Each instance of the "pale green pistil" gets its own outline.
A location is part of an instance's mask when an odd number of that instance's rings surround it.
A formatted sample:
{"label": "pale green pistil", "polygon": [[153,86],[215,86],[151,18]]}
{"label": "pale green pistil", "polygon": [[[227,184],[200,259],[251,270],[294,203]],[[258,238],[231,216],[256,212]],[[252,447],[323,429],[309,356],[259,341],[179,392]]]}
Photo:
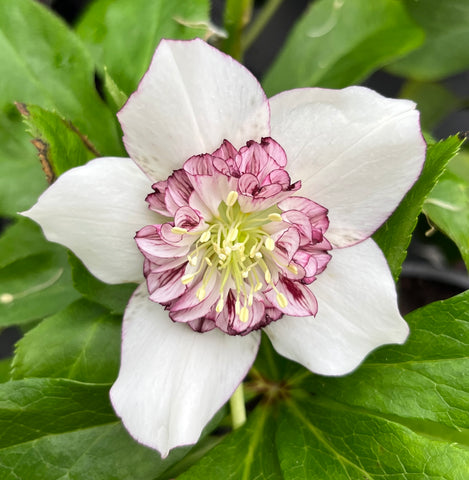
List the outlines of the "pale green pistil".
{"label": "pale green pistil", "polygon": [[[208,223],[208,228],[200,234],[194,248],[187,257],[189,264],[195,266],[200,265],[195,272],[184,275],[181,280],[183,284],[189,284],[203,271],[203,281],[196,293],[197,297],[201,302],[206,296],[206,287],[214,274],[219,274],[219,299],[216,305],[216,310],[219,314],[224,308],[226,298],[225,289],[227,285],[232,289],[236,299],[235,308],[236,313],[242,322],[247,322],[249,318],[249,309],[252,305],[255,293],[269,286],[277,292],[277,302],[281,308],[286,308],[287,302],[285,296],[278,291],[272,281],[272,274],[268,266],[276,265],[274,258],[275,241],[263,228],[267,223],[282,221],[278,207],[272,207],[264,211],[243,213],[239,204],[237,192],[231,191],[224,202],[220,204],[218,211],[219,215]],[[183,229],[174,226],[173,232],[183,234]]]}

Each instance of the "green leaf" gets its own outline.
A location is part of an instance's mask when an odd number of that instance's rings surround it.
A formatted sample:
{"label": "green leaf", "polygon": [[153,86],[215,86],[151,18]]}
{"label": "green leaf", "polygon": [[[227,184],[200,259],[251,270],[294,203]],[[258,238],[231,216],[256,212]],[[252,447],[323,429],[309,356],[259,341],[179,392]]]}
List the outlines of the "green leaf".
{"label": "green leaf", "polygon": [[104,91],[108,102],[111,106],[114,112],[116,112],[122,108],[126,101],[127,101],[128,97],[119,87],[109,73],[108,69],[105,66],[104,71]]}
{"label": "green leaf", "polygon": [[0,75],[2,82],[0,93],[0,214],[11,216],[30,207],[46,185],[35,150],[30,142],[20,115],[14,105],[14,101],[39,105],[44,108],[54,109],[63,117],[71,120],[90,140],[102,154],[117,155],[123,152],[117,121],[99,97],[95,89],[93,64],[82,44],[66,25],[38,2],[30,0],[1,0],[0,5]]}
{"label": "green leaf", "polygon": [[29,379],[8,382],[0,385],[0,448],[33,440],[44,436],[117,421],[113,412],[108,397],[109,385],[98,385],[86,384],[63,379]]}
{"label": "green leaf", "polygon": [[262,479],[274,480],[282,478],[280,467],[274,442],[276,425],[272,415],[272,409],[263,404],[251,414],[247,423],[241,428],[229,435],[222,443],[215,447],[193,467],[177,478],[181,480],[214,479],[241,480]]}
{"label": "green leaf", "polygon": [[78,300],[61,312],[42,321],[38,326],[27,332],[23,338],[17,343],[15,356],[12,365],[12,377],[17,380],[26,377],[57,377],[72,379],[85,382],[102,383],[111,383],[116,379],[119,367],[121,336],[121,326],[120,317],[108,313],[103,307],[84,300]]}
{"label": "green leaf", "polygon": [[91,4],[77,25],[77,32],[87,45],[102,73],[105,65],[115,83],[128,95],[135,90],[139,81],[147,69],[155,49],[162,38],[188,39],[199,36],[204,37],[207,33],[207,25],[209,21],[209,0],[174,0],[170,2],[162,0],[98,0]]}
{"label": "green leaf", "polygon": [[462,102],[446,88],[442,85],[437,83],[422,82],[409,80],[404,86],[400,93],[400,96],[415,101],[420,112],[421,126],[424,131],[429,131],[439,124],[448,114],[456,110],[460,107]]}
{"label": "green leaf", "polygon": [[227,0],[225,3],[224,17],[223,19],[224,27],[227,33],[227,37],[222,41],[222,51],[228,54],[237,60],[241,61],[243,52],[242,37],[243,31],[247,24],[251,21],[253,5],[253,0]]}
{"label": "green leaf", "polygon": [[[448,170],[441,177],[439,181],[429,195],[425,202],[423,210],[425,214],[430,219],[431,223],[444,233],[455,242],[459,249],[467,267],[469,270],[469,175],[463,176]],[[453,160],[460,160],[466,164],[466,171],[469,167],[469,156],[467,155],[461,155]],[[458,168],[463,171],[461,167]]]}
{"label": "green leaf", "polygon": [[47,241],[44,237],[40,228],[35,222],[25,217],[19,217],[17,221],[2,232],[0,239],[0,268],[20,259],[39,253],[57,251],[63,251],[63,248],[56,244]]}
{"label": "green leaf", "polygon": [[66,479],[81,480],[153,480],[182,456],[188,448],[175,450],[163,461],[157,452],[136,443],[125,431],[119,422],[96,427],[43,437],[33,441],[0,450],[0,480],[62,480]]}
{"label": "green leaf", "polygon": [[358,83],[375,70],[417,47],[423,40],[422,32],[409,17],[401,2],[393,0],[356,0],[352,1],[320,0],[313,4],[294,28],[276,61],[265,77],[263,86],[269,96],[291,88],[318,86],[340,88],[354,83]]}
{"label": "green leaf", "polygon": [[469,358],[467,354],[469,345],[469,291],[447,300],[436,302],[413,312],[406,317],[410,327],[410,337],[403,346],[388,346],[377,351],[352,375],[335,379],[330,378],[312,377],[307,380],[306,388],[318,396],[350,406],[364,408],[374,415],[384,415],[416,430],[423,430],[427,436],[434,432],[433,436],[441,438],[449,442],[459,442],[469,446],[469,428],[469,383],[465,373],[469,367]]}
{"label": "green leaf", "polygon": [[[466,373],[469,367],[469,291],[452,299],[434,303],[407,316],[411,333],[406,345],[384,347],[378,350],[356,371],[344,377],[324,377],[312,374],[296,364],[279,357],[269,359],[270,353],[256,363],[256,369],[245,387],[263,395],[258,407],[249,415],[246,425],[229,435],[180,478],[197,480],[203,478],[317,480],[383,479],[466,480],[469,462],[469,384]],[[274,372],[275,379],[270,379],[269,372]],[[272,361],[280,365],[276,368],[272,366]]]}
{"label": "green leaf", "polygon": [[[313,395],[309,407],[295,404],[293,409],[300,422],[299,429],[307,430],[306,442],[314,453],[317,442],[335,462],[335,468],[356,474],[363,469],[365,478],[383,475],[387,478],[406,478],[406,472],[411,472],[423,479],[466,479],[469,456],[469,387],[465,373],[469,365],[467,354],[469,343],[469,291],[449,300],[435,303],[414,312],[407,317],[412,332],[406,345],[382,348],[369,358],[361,368],[351,375],[337,379],[312,376],[302,385]],[[330,467],[331,478],[351,478],[334,472]],[[295,425],[292,418],[282,420],[288,428]],[[310,462],[316,462],[316,457],[310,454]],[[287,443],[298,442],[291,436]],[[287,435],[283,430],[280,437]]]}
{"label": "green leaf", "polygon": [[70,253],[69,260],[72,270],[72,277],[75,288],[87,299],[100,304],[106,307],[113,313],[123,313],[127,305],[129,298],[136,289],[136,285],[132,283],[116,285],[107,284],[97,279],[91,274],[77,257]]}
{"label": "green leaf", "polygon": [[307,398],[288,402],[288,408],[284,410],[277,433],[278,454],[284,473],[284,478],[290,480],[328,479],[341,480],[359,479],[372,480],[379,478],[405,480],[413,478],[421,480],[464,480],[467,476],[467,463],[469,459],[469,452],[459,446],[440,442],[421,436],[394,422],[357,411],[344,408],[340,405],[312,402]]}
{"label": "green leaf", "polygon": [[122,151],[119,136],[114,117],[99,97],[95,88],[93,63],[79,40],[59,18],[37,2],[29,0],[3,0],[0,4],[0,75],[8,79],[0,95],[1,105],[14,101],[39,105],[45,108],[55,108],[60,115],[71,120],[96,146],[99,151],[108,155],[117,154]]}
{"label": "green leaf", "polygon": [[0,271],[0,327],[27,323],[52,314],[62,309],[80,296],[73,287],[66,252],[62,250],[57,250],[38,254],[21,259],[9,264]]}
{"label": "green leaf", "polygon": [[8,381],[10,379],[10,375],[11,363],[12,359],[10,358],[0,359],[0,383]]}
{"label": "green leaf", "polygon": [[[219,435],[211,435],[201,439],[182,460],[166,471],[164,473],[158,480],[171,480],[176,479],[204,456],[213,448],[220,443],[223,437]],[[223,413],[227,408],[222,408],[214,419],[218,421],[217,416],[223,417]]]}
{"label": "green leaf", "polygon": [[29,219],[20,216],[17,222],[8,227],[0,238],[0,327],[15,324],[24,324],[54,313],[62,309],[79,296],[73,287],[69,265],[67,261],[67,252],[62,246],[47,241],[44,237],[39,226]]}
{"label": "green leaf", "polygon": [[[465,148],[459,151],[458,153],[448,165],[448,171],[452,172],[462,178],[467,182],[469,182],[469,149]],[[464,134],[464,143],[467,139],[467,136],[468,135]],[[463,146],[467,148],[467,144]]]}
{"label": "green leaf", "polygon": [[422,46],[402,59],[388,67],[391,72],[400,75],[423,81],[436,81],[465,70],[469,67],[469,50],[467,46],[469,42],[469,3],[465,0],[428,0],[422,1],[404,0],[404,4],[415,22],[425,30],[426,40]]}
{"label": "green leaf", "polygon": [[[298,364],[290,361],[276,352],[267,336],[268,335],[262,335],[260,348],[257,355],[255,362],[251,370],[251,375],[256,379],[268,378],[272,382],[282,383],[285,378],[290,378],[295,376],[301,368]],[[248,388],[246,392],[247,398],[252,389]]]}
{"label": "green leaf", "polygon": [[34,202],[47,185],[46,179],[43,173],[34,148],[30,142],[20,115],[13,102],[2,105],[1,90],[0,88],[0,216],[12,216],[21,211],[28,209]]}
{"label": "green leaf", "polygon": [[176,449],[166,460],[162,460],[157,452],[137,444],[124,430],[114,415],[108,399],[109,386],[82,383],[61,379],[32,379],[13,381],[0,385],[0,480],[61,480],[66,479],[81,480],[152,480],[187,453],[187,448]]}
{"label": "green leaf", "polygon": [[456,136],[452,136],[435,144],[428,145],[425,164],[422,172],[418,180],[404,198],[393,214],[375,234],[374,238],[385,254],[392,273],[396,281],[399,276],[411,237],[426,198],[438,180],[449,161],[458,151],[463,141]]}
{"label": "green leaf", "polygon": [[83,165],[93,158],[100,155],[72,123],[64,119],[54,112],[48,111],[38,106],[22,104],[18,106],[33,138],[32,142],[38,151],[39,158],[49,183],[51,183],[61,174],[71,168],[78,166]]}

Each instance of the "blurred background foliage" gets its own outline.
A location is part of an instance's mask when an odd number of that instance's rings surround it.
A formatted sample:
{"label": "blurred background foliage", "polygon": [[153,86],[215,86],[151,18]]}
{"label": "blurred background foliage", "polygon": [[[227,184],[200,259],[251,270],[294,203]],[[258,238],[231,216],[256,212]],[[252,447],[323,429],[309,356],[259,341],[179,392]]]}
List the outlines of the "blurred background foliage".
{"label": "blurred background foliage", "polygon": [[[455,156],[461,142],[455,134],[469,130],[469,2],[465,0],[266,0],[253,2],[251,23],[237,11],[246,1],[171,0],[42,0],[47,9],[34,0],[1,0],[0,5],[0,209],[3,233],[0,239],[0,349],[0,379],[5,380],[0,396],[0,479],[172,479],[197,462],[183,478],[281,478],[280,459],[289,478],[308,478],[300,473],[327,471],[328,478],[402,478],[466,480],[469,437],[469,391],[466,380],[469,327],[467,293],[407,315],[413,334],[405,347],[386,347],[373,354],[357,372],[341,379],[317,377],[274,354],[269,344],[265,342],[248,383],[251,413],[246,427],[226,437],[226,411],[222,410],[195,449],[178,449],[165,461],[128,437],[108,405],[107,390],[117,374],[120,339],[120,319],[133,285],[107,286],[90,275],[79,261],[62,247],[45,241],[38,226],[16,214],[32,205],[46,185],[65,170],[100,155],[125,155],[115,113],[135,88],[160,38],[205,38],[243,60],[271,95],[286,89],[307,86],[338,88],[351,84],[364,84],[387,96],[409,98],[417,102],[425,135],[432,145],[422,177],[395,214],[376,236],[397,279],[417,215],[422,209],[398,284],[402,311],[406,313],[434,301],[449,298],[469,288],[466,266],[469,262],[469,154],[466,146]],[[279,384],[290,395],[275,402],[266,401]],[[26,334],[17,344],[13,361],[13,343]],[[217,426],[216,435],[207,435]]]}

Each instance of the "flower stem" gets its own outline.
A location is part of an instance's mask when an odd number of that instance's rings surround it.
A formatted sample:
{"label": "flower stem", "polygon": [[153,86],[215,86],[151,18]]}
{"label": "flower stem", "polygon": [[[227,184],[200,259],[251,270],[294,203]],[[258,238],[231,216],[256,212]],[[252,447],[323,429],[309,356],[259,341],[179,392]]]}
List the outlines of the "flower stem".
{"label": "flower stem", "polygon": [[242,44],[242,50],[244,51],[248,49],[256,39],[266,25],[279,7],[283,0],[268,0],[266,4],[257,16],[249,28],[246,32]]}
{"label": "flower stem", "polygon": [[243,47],[241,37],[244,28],[249,22],[251,18],[253,0],[227,0],[224,15],[224,26],[229,36],[223,41],[223,51],[239,61],[242,61],[243,51]]}
{"label": "flower stem", "polygon": [[232,422],[233,429],[236,429],[240,427],[245,423],[246,419],[246,413],[244,397],[243,383],[241,383],[235,391],[230,399],[230,403]]}

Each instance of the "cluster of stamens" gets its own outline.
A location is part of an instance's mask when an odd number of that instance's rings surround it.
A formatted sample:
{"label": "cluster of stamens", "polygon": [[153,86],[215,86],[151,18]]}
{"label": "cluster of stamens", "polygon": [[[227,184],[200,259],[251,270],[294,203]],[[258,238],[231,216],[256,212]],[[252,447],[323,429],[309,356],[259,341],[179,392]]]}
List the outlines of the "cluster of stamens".
{"label": "cluster of stamens", "polygon": [[[200,285],[195,294],[201,302],[206,296],[206,289],[213,275],[219,275],[219,297],[215,309],[217,313],[221,312],[225,305],[227,286],[235,292],[235,312],[244,324],[249,320],[249,307],[253,305],[254,296],[258,291],[272,288],[276,293],[276,300],[280,308],[285,308],[288,303],[286,297],[278,291],[273,280],[271,269],[276,262],[275,253],[275,240],[261,228],[269,222],[281,222],[282,218],[277,207],[273,207],[267,211],[246,213],[242,212],[238,202],[238,193],[232,190],[219,208],[219,216],[208,223],[208,228],[201,233],[187,257],[188,263],[196,270],[182,276],[181,281],[185,286],[190,284],[200,275],[204,276]],[[179,227],[173,227],[172,232],[179,234],[191,234],[187,230]],[[295,273],[296,267],[292,264],[286,267]]]}
{"label": "cluster of stamens", "polygon": [[324,236],[328,226],[327,210],[309,199],[295,195],[301,186],[301,181],[292,182],[285,168],[287,163],[286,154],[280,145],[269,137],[257,142],[251,140],[238,150],[226,139],[214,153],[196,155],[186,160],[182,169],[176,170],[166,179],[152,185],[154,191],[146,199],[151,210],[166,218],[165,222],[143,227],[135,237],[138,247],[145,257],[144,269],[150,300],[163,304],[173,321],[186,323],[194,330],[205,333],[216,327],[229,335],[245,335],[280,319],[282,315],[301,316],[316,315],[317,302],[309,286],[325,268],[330,258],[328,250],[332,247]]}

